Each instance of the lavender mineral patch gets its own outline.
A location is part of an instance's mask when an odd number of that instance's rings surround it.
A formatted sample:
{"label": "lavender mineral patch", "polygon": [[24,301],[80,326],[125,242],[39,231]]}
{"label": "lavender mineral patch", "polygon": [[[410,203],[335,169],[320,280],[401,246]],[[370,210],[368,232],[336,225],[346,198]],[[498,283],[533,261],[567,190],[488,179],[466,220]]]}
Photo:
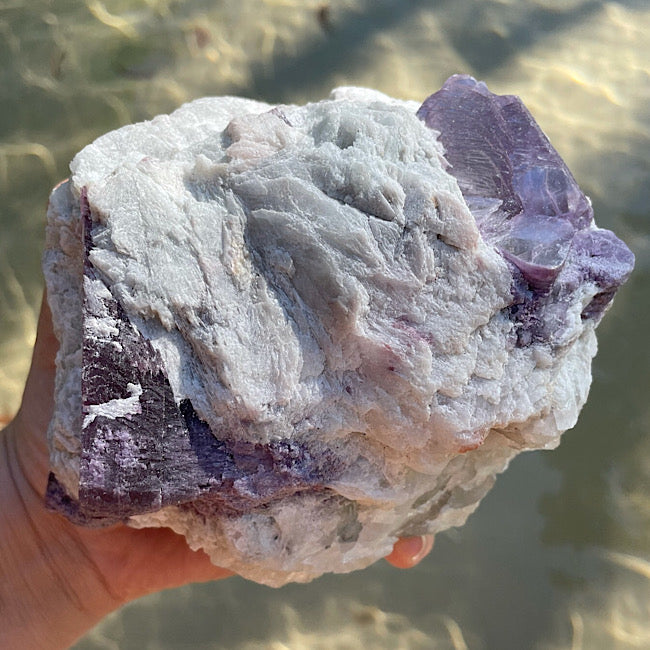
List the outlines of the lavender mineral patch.
{"label": "lavender mineral patch", "polygon": [[274,106],[231,97],[199,99],[166,116],[108,133],[84,149],[71,163],[72,177],[52,191],[44,266],[57,338],[56,410],[49,432],[51,471],[48,504],[81,525],[167,526],[185,536],[190,547],[204,549],[215,563],[272,586],[365,567],[388,553],[397,537],[434,533],[463,523],[513,457],[522,450],[557,446],[561,433],[574,425],[588,394],[596,326],[634,265],[630,250],[610,232],[595,227],[590,202],[519,99],[495,95],[470,77],[454,76],[420,106],[365,89],[339,88],[326,100],[304,106]]}

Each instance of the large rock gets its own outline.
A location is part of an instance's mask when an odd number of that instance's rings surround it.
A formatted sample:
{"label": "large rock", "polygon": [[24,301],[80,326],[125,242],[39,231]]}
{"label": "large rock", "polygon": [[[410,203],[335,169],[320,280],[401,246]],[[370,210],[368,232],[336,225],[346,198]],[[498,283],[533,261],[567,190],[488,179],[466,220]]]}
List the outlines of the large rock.
{"label": "large rock", "polygon": [[518,98],[496,96],[470,77],[453,77],[420,107],[364,89],[338,88],[328,100],[304,106],[272,106],[237,98],[207,98],[190,103],[170,115],[108,133],[86,148],[72,161],[72,178],[55,189],[51,197],[44,268],[60,351],[57,362],[56,413],[50,429],[51,467],[48,503],[82,525],[102,525],[123,521],[133,526],[167,526],[184,535],[192,548],[203,548],[216,563],[271,586],[364,567],[388,553],[398,536],[432,533],[463,523],[513,456],[523,449],[555,447],[562,432],[574,425],[588,392],[596,326],[616,290],[632,270],[633,254],[610,232],[595,228],[590,203]]}

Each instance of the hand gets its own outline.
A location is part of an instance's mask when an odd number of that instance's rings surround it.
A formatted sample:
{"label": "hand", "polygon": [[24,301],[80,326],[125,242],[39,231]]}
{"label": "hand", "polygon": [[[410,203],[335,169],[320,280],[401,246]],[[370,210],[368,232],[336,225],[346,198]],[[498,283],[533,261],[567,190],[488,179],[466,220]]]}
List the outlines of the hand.
{"label": "hand", "polygon": [[[214,580],[233,575],[230,571],[214,566],[203,552],[190,550],[183,537],[166,528],[133,529],[123,524],[100,530],[75,526],[62,516],[47,511],[42,503],[49,466],[46,433],[52,414],[57,341],[52,328],[50,309],[43,298],[32,362],[20,409],[14,420],[0,433],[0,487],[3,503],[0,512],[0,543],[3,549],[0,560],[0,647],[66,648],[109,612],[134,599],[149,593],[189,583]],[[400,538],[386,559],[397,568],[409,568],[416,564],[432,549],[433,537]]]}

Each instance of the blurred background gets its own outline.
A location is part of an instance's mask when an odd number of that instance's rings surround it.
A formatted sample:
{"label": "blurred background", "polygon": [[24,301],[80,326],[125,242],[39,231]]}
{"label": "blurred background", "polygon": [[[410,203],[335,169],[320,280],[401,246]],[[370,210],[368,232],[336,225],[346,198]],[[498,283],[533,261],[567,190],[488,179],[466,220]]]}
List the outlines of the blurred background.
{"label": "blurred background", "polygon": [[106,131],[165,112],[199,96],[232,94],[285,103],[319,100],[337,85],[367,85],[401,98],[421,101],[453,73],[466,72],[486,81],[494,92],[520,95],[592,199],[598,225],[615,230],[637,254],[637,268],[598,330],[600,345],[590,399],[577,426],[566,434],[558,451],[527,453],[516,459],[464,528],[438,535],[433,553],[416,569],[400,572],[382,561],[365,571],[275,590],[237,579],[165,592],[140,600],[109,617],[74,647],[78,650],[121,649],[341,649],[604,649],[650,648],[650,347],[648,343],[650,299],[650,3],[645,0],[236,0],[0,0],[0,417],[6,421],[15,412],[26,375],[42,286],[40,263],[46,203],[51,186],[68,175],[68,163],[78,150]]}

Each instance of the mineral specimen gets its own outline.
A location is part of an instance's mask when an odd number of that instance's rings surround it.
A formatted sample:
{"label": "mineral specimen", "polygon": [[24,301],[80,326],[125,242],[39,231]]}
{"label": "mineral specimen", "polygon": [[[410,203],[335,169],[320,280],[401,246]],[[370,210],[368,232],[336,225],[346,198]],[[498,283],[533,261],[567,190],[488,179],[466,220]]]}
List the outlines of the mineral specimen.
{"label": "mineral specimen", "polygon": [[233,97],[197,100],[166,116],[111,132],[84,149],[72,162],[72,178],[55,189],[50,200],[44,269],[60,350],[57,361],[56,412],[50,428],[51,474],[47,497],[50,506],[83,525],[168,526],[185,536],[191,548],[203,548],[215,563],[271,586],[364,567],[387,554],[398,536],[432,533],[463,523],[514,455],[525,449],[553,447],[574,423],[588,393],[597,322],[633,266],[633,255],[611,232],[595,228],[590,202],[518,98],[494,95],[470,77],[454,76],[420,107],[366,89],[340,88],[325,100],[304,106],[272,106]]}

